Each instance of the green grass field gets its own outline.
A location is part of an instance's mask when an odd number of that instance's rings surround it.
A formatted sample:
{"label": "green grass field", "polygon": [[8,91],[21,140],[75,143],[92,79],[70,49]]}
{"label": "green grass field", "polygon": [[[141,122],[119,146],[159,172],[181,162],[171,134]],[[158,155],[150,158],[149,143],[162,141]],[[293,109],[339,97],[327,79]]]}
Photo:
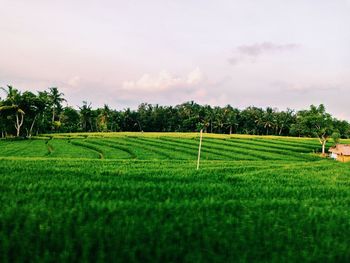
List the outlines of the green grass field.
{"label": "green grass field", "polygon": [[203,142],[201,168],[196,170],[198,143],[198,134],[154,133],[97,133],[93,134],[68,134],[48,135],[25,141],[0,140],[0,262],[297,262],[350,262],[350,165],[319,157],[320,145],[317,140],[309,139],[228,135],[205,135]]}

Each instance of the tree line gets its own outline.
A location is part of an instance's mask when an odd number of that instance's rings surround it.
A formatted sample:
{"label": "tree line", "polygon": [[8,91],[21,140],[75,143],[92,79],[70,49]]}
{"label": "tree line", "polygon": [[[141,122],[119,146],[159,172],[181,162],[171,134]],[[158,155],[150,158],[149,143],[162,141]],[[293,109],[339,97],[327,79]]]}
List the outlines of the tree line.
{"label": "tree line", "polygon": [[106,105],[101,108],[93,109],[90,103],[85,101],[76,109],[67,105],[63,94],[55,87],[35,93],[28,91],[22,92],[10,86],[0,89],[3,95],[0,99],[0,127],[1,137],[13,136],[30,138],[32,135],[61,132],[108,132],[129,131],[160,132],[193,132],[201,129],[205,132],[214,133],[291,136],[328,137],[335,133],[341,138],[350,138],[350,126],[349,122],[336,119],[328,113],[323,105],[316,106],[312,105],[309,109],[297,111],[289,109],[282,111],[272,107],[262,108],[252,106],[241,110],[230,105],[223,107],[204,105],[200,105],[192,101],[173,106],[164,106],[145,103],[140,104],[136,111],[129,108],[122,110],[115,110]]}

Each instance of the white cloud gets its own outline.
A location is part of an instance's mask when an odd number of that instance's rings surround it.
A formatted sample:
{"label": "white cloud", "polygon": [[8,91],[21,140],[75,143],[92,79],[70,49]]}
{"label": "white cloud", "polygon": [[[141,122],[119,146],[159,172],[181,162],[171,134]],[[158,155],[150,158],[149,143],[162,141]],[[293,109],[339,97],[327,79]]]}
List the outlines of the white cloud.
{"label": "white cloud", "polygon": [[67,82],[68,85],[74,87],[78,86],[81,80],[82,79],[78,76],[74,76],[70,78]]}
{"label": "white cloud", "polygon": [[132,81],[124,81],[122,85],[123,89],[128,90],[134,90],[154,92],[171,90],[181,88],[189,88],[197,85],[203,81],[203,74],[198,67],[192,71],[187,74],[187,76],[177,76],[168,72],[164,70],[160,72],[156,75],[144,74],[137,80]]}
{"label": "white cloud", "polygon": [[294,43],[282,44],[276,44],[269,42],[264,42],[262,43],[258,43],[250,45],[242,45],[235,48],[233,54],[228,60],[231,65],[235,65],[241,62],[245,62],[246,61],[251,62],[255,62],[257,58],[263,55],[268,54],[274,54],[272,53],[291,51],[298,48],[299,46],[300,45]]}
{"label": "white cloud", "polygon": [[324,80],[321,82],[316,82],[308,80],[301,81],[301,80],[297,82],[289,82],[279,81],[273,82],[271,83],[272,87],[275,87],[284,92],[295,93],[303,94],[306,93],[333,92],[338,92],[342,90],[342,84],[340,83]]}
{"label": "white cloud", "polygon": [[187,83],[190,85],[195,85],[199,83],[203,80],[203,75],[199,68],[196,68],[196,69],[189,73],[187,79]]}

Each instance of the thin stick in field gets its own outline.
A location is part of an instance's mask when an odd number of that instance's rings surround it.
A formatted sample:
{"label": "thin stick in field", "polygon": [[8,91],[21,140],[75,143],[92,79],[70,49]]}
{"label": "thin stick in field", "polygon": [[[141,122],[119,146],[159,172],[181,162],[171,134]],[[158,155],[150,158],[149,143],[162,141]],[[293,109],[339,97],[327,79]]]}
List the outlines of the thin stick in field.
{"label": "thin stick in field", "polygon": [[197,170],[199,169],[200,157],[201,151],[202,139],[202,135],[203,131],[201,128],[200,133],[200,139],[199,146],[198,155],[197,166]]}

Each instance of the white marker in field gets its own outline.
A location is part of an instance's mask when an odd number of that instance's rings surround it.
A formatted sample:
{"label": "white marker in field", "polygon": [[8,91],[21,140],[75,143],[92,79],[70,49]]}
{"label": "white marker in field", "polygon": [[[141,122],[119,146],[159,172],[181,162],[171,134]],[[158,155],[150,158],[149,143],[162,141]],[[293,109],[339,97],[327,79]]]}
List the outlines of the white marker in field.
{"label": "white marker in field", "polygon": [[200,139],[199,146],[198,155],[197,166],[197,170],[199,169],[200,157],[201,151],[202,139],[203,131],[201,128],[200,133]]}

